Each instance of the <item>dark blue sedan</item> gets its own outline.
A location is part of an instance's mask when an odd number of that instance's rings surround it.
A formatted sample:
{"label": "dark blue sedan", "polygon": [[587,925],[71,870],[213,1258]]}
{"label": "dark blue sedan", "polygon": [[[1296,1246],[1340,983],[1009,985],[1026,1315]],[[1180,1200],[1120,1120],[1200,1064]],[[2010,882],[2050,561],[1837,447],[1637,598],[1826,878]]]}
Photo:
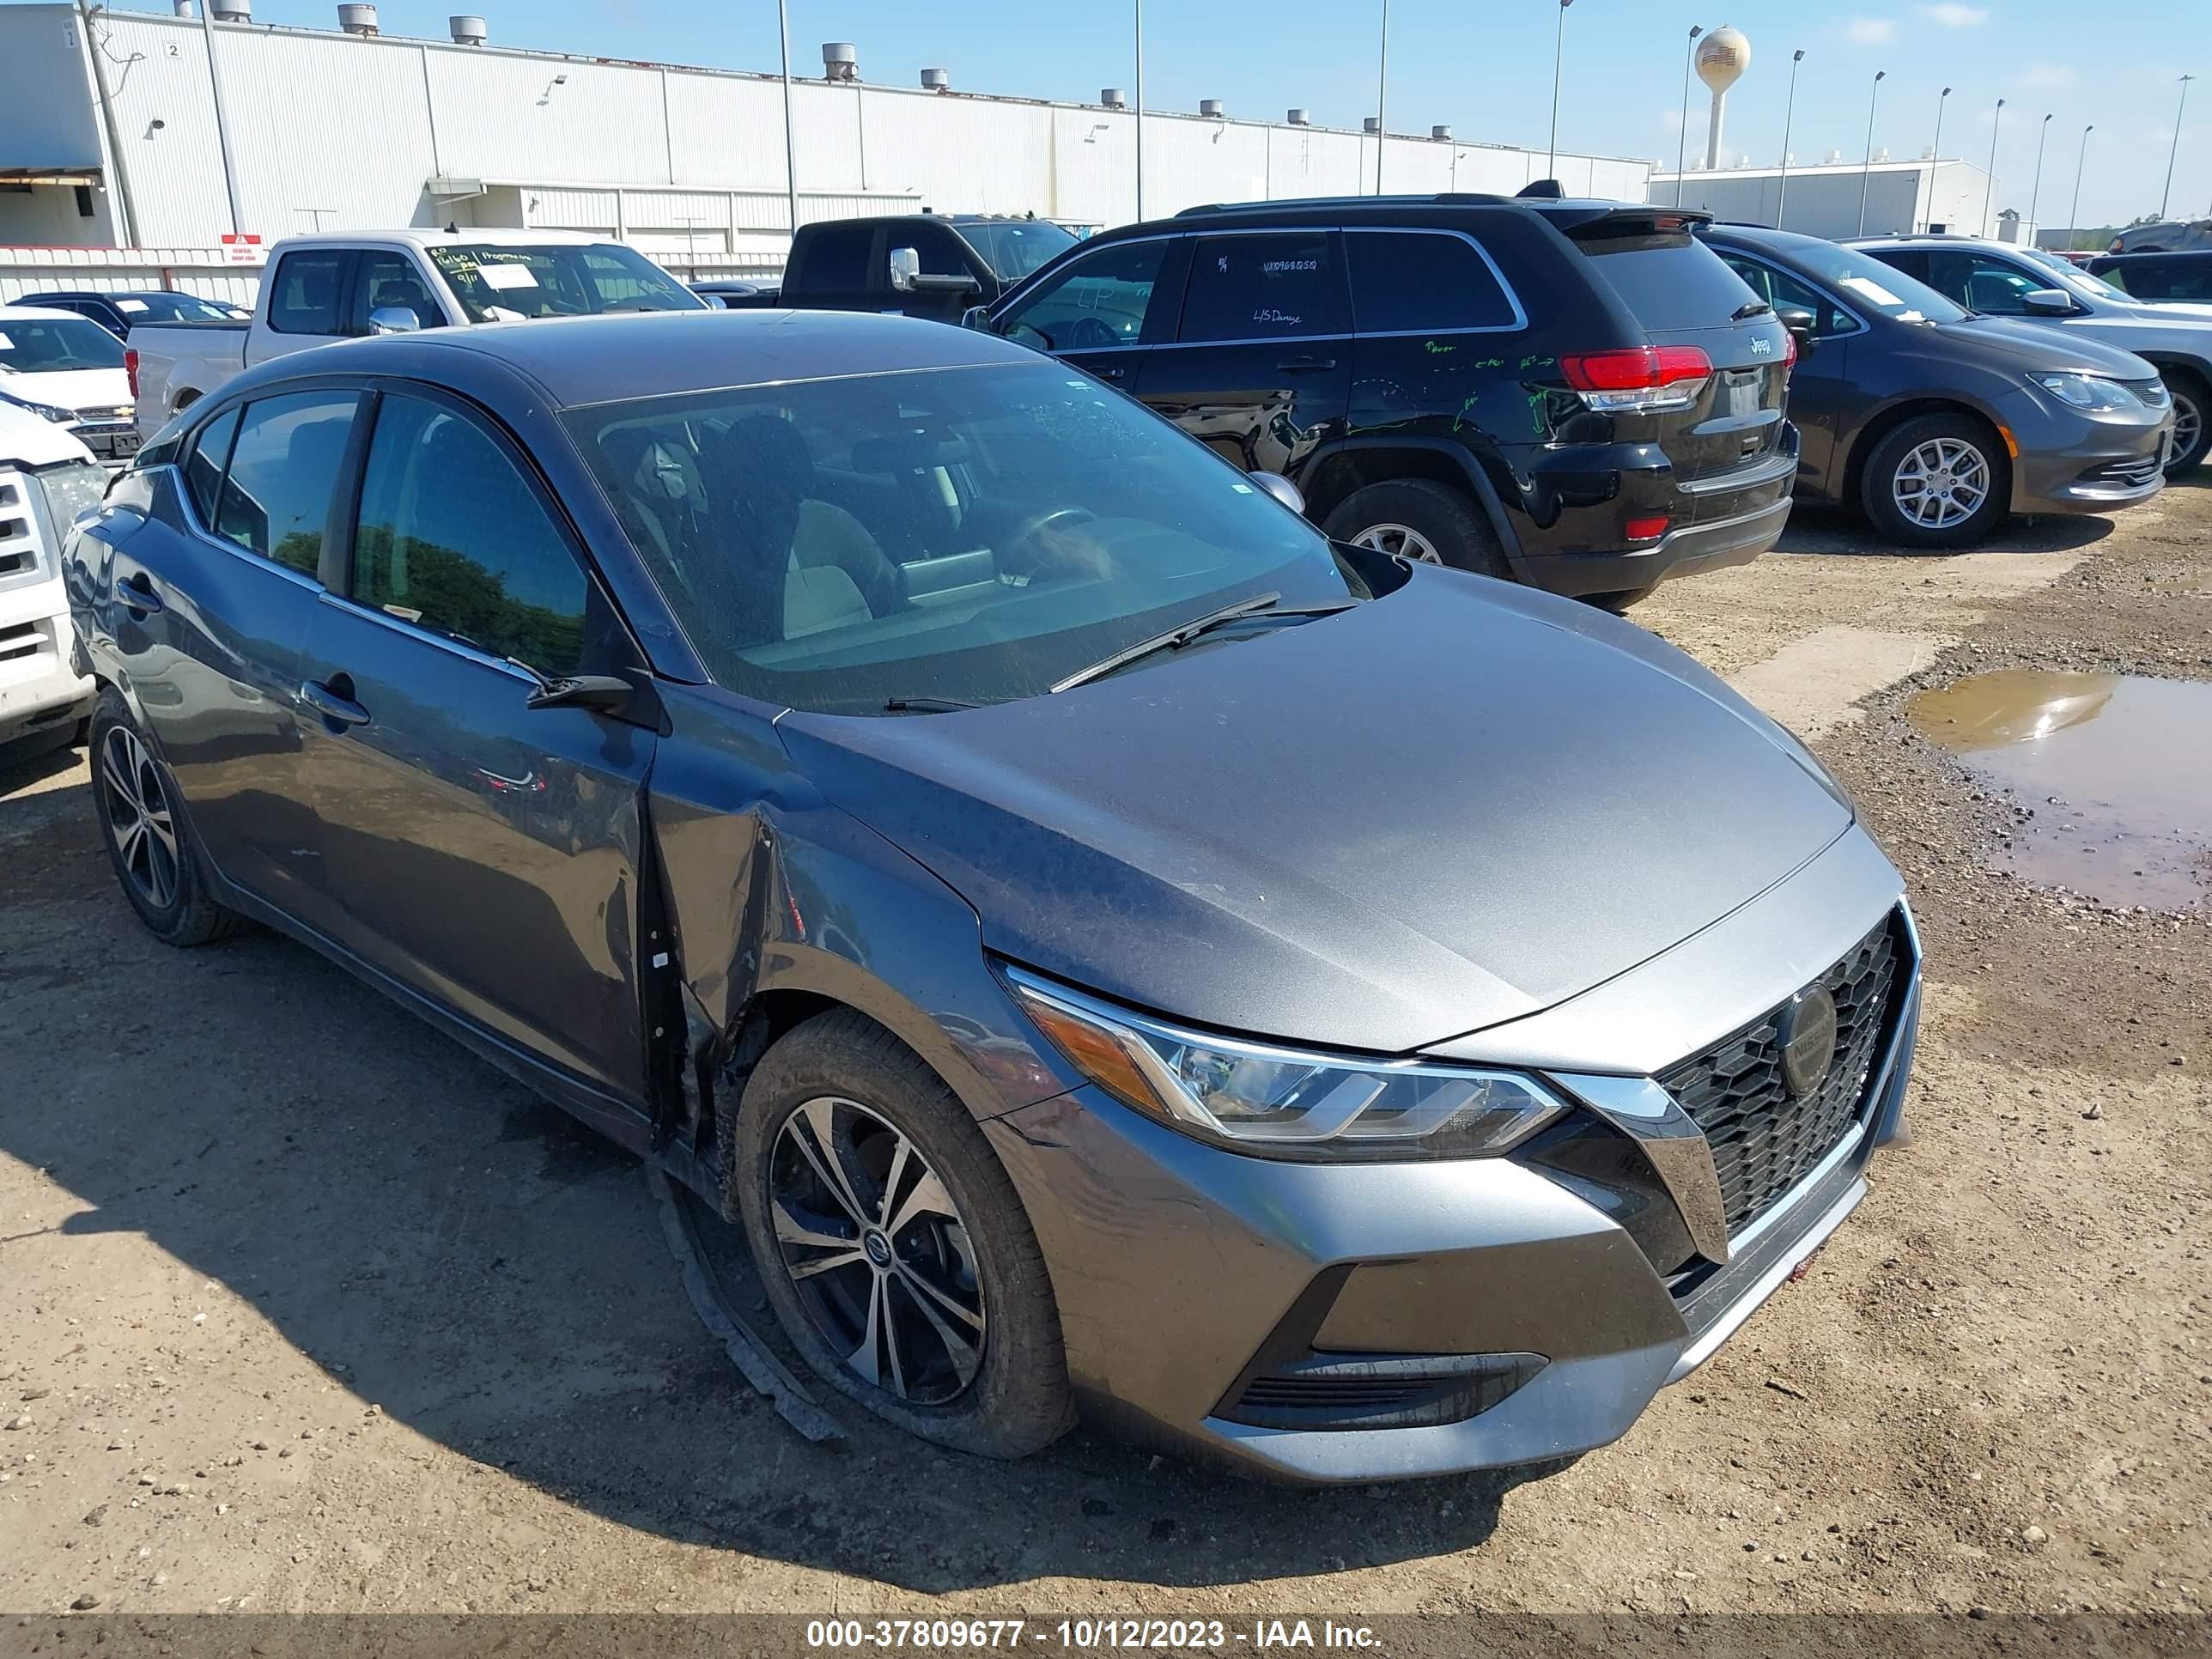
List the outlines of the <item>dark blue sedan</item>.
{"label": "dark blue sedan", "polygon": [[259,921],[319,950],[741,1219],[782,1330],[807,1364],[870,1411],[940,1443],[1003,1457],[1044,1446],[1086,1408],[1120,1427],[1296,1479],[1365,1480],[1554,1458],[1618,1437],[1662,1384],[1694,1369],[1844,1219],[1899,1116],[1917,1009],[1918,953],[1899,878],[1805,750],[1677,652],[1617,618],[1505,583],[1327,542],[1273,491],[1092,378],[990,336],[896,317],[768,312],[544,321],[368,339],[280,358],[241,375],[164,429],[74,532],[66,560],[77,637],[100,690],[91,747],[98,819],[125,898],[159,939],[185,946]]}

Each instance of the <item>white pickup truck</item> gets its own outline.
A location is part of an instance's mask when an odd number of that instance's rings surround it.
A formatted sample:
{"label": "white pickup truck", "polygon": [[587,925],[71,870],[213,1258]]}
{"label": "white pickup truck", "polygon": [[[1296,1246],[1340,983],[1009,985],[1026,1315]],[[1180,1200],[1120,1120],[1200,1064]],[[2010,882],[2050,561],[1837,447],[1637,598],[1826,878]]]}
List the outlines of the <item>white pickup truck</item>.
{"label": "white pickup truck", "polygon": [[455,325],[611,312],[704,309],[706,303],[651,261],[621,243],[579,234],[541,231],[410,230],[308,235],[281,240],[271,249],[251,322],[141,325],[131,331],[126,356],[140,434],[149,439],[174,415],[248,365],[349,337]]}
{"label": "white pickup truck", "polygon": [[33,739],[40,744],[70,738],[93,704],[94,682],[79,671],[72,647],[72,627],[59,557],[64,538],[78,513],[100,504],[109,473],[70,429],[27,410],[0,403],[0,758]]}

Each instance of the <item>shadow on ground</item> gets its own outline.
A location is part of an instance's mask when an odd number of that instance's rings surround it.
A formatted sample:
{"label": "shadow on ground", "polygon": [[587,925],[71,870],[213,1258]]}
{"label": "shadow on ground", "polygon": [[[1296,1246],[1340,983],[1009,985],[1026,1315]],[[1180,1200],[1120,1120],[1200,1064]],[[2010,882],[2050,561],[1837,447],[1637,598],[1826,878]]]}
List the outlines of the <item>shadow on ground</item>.
{"label": "shadow on ground", "polygon": [[1772,552],[1782,555],[1864,556],[1911,558],[1937,561],[1996,554],[2064,553],[2091,546],[2110,536],[2116,527],[2112,519],[2096,515],[2047,515],[2010,518],[1988,539],[1966,548],[1934,551],[1912,550],[1887,544],[1873,532],[1863,518],[1840,510],[1802,505],[1794,506],[1787,527]]}
{"label": "shadow on ground", "polygon": [[[1277,1490],[1077,1435],[1031,1461],[1000,1465],[938,1450],[875,1425],[824,1387],[817,1393],[852,1435],[842,1451],[807,1445],[744,1385],[686,1303],[639,1164],[304,948],[259,932],[200,951],[172,951],[143,933],[114,887],[82,781],[0,797],[0,838],[10,848],[4,922],[13,964],[0,977],[0,1074],[40,1078],[41,1087],[0,1089],[0,1151],[39,1169],[88,1207],[61,1224],[64,1237],[133,1233],[251,1301],[288,1342],[363,1400],[441,1444],[612,1521],[673,1538],[935,1592],[1061,1576],[1178,1586],[1246,1583],[1467,1550],[1489,1537],[1516,1476],[1450,1480],[1389,1495]],[[26,787],[14,770],[0,774],[0,792]]]}

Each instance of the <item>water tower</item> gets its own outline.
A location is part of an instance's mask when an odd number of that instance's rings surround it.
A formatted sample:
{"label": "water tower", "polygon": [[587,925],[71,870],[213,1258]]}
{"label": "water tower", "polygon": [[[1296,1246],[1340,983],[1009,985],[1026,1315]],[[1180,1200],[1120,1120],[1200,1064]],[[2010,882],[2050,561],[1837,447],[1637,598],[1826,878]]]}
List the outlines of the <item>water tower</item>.
{"label": "water tower", "polygon": [[1704,37],[1696,52],[1695,65],[1699,78],[1711,91],[1711,103],[1705,167],[1709,171],[1718,168],[1726,94],[1750,65],[1751,46],[1745,34],[1730,26],[1723,26]]}

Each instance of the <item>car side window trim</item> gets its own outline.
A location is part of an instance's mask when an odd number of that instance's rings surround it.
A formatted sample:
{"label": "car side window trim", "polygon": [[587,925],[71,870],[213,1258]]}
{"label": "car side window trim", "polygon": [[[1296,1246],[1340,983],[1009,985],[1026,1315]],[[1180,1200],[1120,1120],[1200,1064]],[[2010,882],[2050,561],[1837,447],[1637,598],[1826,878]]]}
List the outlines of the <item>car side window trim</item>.
{"label": "car side window trim", "polygon": [[[193,502],[180,460],[171,460],[153,470],[168,473],[184,524],[202,544],[311,591],[325,591],[319,567],[316,574],[298,571],[224,537],[203,520]],[[362,398],[358,383],[322,377],[257,387],[249,393],[221,400],[205,399],[206,411],[179,440],[179,456],[188,458],[206,430],[234,411],[240,415],[253,403],[297,393],[318,391],[350,392]],[[215,491],[219,509],[239,435],[234,430]],[[346,481],[343,465],[333,495],[334,503],[344,495]],[[357,403],[355,418],[356,434],[366,398]],[[327,564],[329,529],[326,520],[324,566]],[[349,434],[349,450],[355,434]]]}
{"label": "car side window trim", "polygon": [[586,591],[586,615],[594,599],[614,621],[630,665],[643,665],[652,661],[556,492],[548,484],[527,451],[487,411],[443,388],[413,380],[393,379],[361,384],[365,401],[334,496],[333,519],[343,518],[326,534],[320,586],[325,600],[410,637],[434,645],[464,659],[492,666],[524,684],[536,686],[539,678],[514,663],[447,633],[410,623],[352,598],[353,559],[368,453],[378,416],[388,397],[404,397],[436,406],[471,426],[486,438],[516,471],[583,578]]}
{"label": "car side window trim", "polygon": [[1407,226],[1343,226],[1342,235],[1395,235],[1437,236],[1456,239],[1472,248],[1511,307],[1512,321],[1491,325],[1453,325],[1423,329],[1363,330],[1358,326],[1358,300],[1356,286],[1352,292],[1353,331],[1350,337],[1356,339],[1426,337],[1445,334],[1478,334],[1525,331],[1529,325],[1527,313],[1516,293],[1486,246],[1468,232],[1457,228]]}
{"label": "car side window trim", "polygon": [[358,260],[358,251],[351,246],[323,247],[312,246],[289,252],[264,281],[272,283],[280,279],[284,264],[293,260],[307,258],[325,251],[336,256],[335,294],[333,315],[337,327],[333,334],[280,327],[276,322],[277,307],[272,303],[264,310],[263,325],[270,332],[305,338],[342,338],[345,334],[350,289]]}
{"label": "car side window trim", "polygon": [[1815,335],[1815,339],[1832,339],[1850,337],[1869,331],[1869,326],[1863,316],[1836,297],[1829,285],[1798,271],[1790,270],[1741,247],[1727,246],[1727,252],[1772,274],[1807,286],[1820,293],[1830,306],[1850,320],[1854,326],[1830,333]]}

